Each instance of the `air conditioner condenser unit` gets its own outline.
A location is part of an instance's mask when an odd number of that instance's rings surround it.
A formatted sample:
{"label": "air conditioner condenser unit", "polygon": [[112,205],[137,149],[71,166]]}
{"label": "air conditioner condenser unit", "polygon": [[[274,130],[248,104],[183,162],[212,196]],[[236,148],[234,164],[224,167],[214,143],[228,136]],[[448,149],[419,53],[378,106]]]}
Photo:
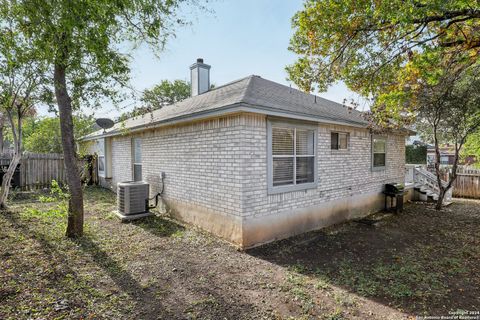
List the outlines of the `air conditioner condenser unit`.
{"label": "air conditioner condenser unit", "polygon": [[142,181],[129,181],[125,182],[121,182],[117,184],[117,209],[116,213],[122,221],[127,220],[133,220],[152,215],[149,211],[149,184]]}

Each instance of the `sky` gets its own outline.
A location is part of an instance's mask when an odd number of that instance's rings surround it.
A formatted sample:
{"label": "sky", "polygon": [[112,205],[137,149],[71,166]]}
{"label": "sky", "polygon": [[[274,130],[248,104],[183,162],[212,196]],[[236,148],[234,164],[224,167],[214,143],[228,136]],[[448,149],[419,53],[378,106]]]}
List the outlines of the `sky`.
{"label": "sky", "polygon": [[[195,62],[197,58],[203,58],[205,63],[211,65],[210,81],[217,86],[254,74],[270,80],[295,87],[293,83],[288,82],[285,66],[296,61],[296,55],[288,50],[289,42],[293,31],[291,27],[291,18],[302,6],[302,0],[214,0],[209,2],[208,6],[213,12],[201,12],[192,17],[192,24],[177,30],[175,38],[170,39],[160,57],[156,57],[148,47],[142,47],[134,52],[131,67],[131,86],[139,92],[156,84],[165,79],[170,80],[180,79],[189,80],[189,66]],[[342,84],[333,85],[327,92],[317,94],[320,96],[341,103],[345,100],[357,97]],[[135,100],[127,100],[120,104],[121,110],[108,103],[94,113],[95,117],[105,117],[114,118],[124,111],[130,110],[135,104]],[[93,110],[86,113],[92,114]]]}

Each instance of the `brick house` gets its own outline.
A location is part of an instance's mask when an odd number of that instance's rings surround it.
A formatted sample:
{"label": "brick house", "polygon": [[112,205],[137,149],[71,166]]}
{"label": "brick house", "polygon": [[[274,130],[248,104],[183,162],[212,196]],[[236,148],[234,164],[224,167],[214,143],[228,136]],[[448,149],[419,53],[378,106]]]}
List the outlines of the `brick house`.
{"label": "brick house", "polygon": [[191,68],[192,97],[143,116],[129,119],[104,132],[99,130],[83,139],[89,141],[90,151],[99,154],[101,185],[115,190],[117,182],[132,180],[149,181],[152,195],[159,190],[162,171],[164,175],[164,192],[162,197],[174,218],[198,226],[243,248],[247,248],[368,214],[383,208],[384,200],[382,193],[385,183],[394,182],[405,183],[405,142],[407,133],[398,132],[380,135],[373,134],[359,112],[336,103],[256,76],[250,76],[210,90],[209,66],[200,59]]}

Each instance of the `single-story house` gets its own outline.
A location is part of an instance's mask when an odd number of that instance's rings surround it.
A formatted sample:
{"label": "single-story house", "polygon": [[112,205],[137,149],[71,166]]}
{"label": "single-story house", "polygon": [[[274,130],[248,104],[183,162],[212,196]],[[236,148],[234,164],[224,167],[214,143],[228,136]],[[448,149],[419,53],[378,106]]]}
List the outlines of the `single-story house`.
{"label": "single-story house", "polygon": [[132,180],[142,180],[150,183],[152,195],[158,192],[163,173],[164,190],[162,198],[175,218],[197,226],[226,239],[242,248],[248,248],[382,210],[384,203],[383,191],[385,183],[395,182],[405,183],[405,142],[408,131],[374,134],[360,112],[331,101],[253,75],[210,89],[210,66],[199,59],[191,67],[191,97],[148,114],[118,123],[106,131],[101,130],[85,137],[83,141],[90,141],[90,151],[99,154],[101,185],[115,190],[117,183]]}

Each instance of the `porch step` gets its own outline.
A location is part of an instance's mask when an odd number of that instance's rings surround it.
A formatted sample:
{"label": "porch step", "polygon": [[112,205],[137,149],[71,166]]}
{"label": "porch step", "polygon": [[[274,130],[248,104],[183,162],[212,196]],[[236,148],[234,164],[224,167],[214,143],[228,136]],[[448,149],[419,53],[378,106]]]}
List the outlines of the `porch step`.
{"label": "porch step", "polygon": [[[427,192],[427,201],[430,202],[434,202],[438,201],[438,194],[434,193],[433,194],[429,192],[428,194]],[[444,199],[443,204],[445,206],[447,206],[453,203],[454,202],[450,201]]]}
{"label": "porch step", "polygon": [[428,193],[427,192],[427,189],[420,187],[415,187],[414,190],[418,192],[420,192],[424,194]]}
{"label": "porch step", "polygon": [[[432,191],[424,188],[415,188],[415,191],[420,192],[425,195],[426,195],[427,199],[427,201],[438,201],[438,193]],[[448,205],[452,203],[453,202],[444,200],[444,205]]]}
{"label": "porch step", "polygon": [[[413,170],[413,184],[417,199],[422,200],[420,201],[434,202],[438,201],[439,197],[439,188],[436,186],[438,182],[436,175],[420,167],[415,167]],[[444,201],[445,206],[451,204],[452,189],[450,189],[445,196]],[[442,181],[442,185],[446,186],[448,184],[444,181]]]}

